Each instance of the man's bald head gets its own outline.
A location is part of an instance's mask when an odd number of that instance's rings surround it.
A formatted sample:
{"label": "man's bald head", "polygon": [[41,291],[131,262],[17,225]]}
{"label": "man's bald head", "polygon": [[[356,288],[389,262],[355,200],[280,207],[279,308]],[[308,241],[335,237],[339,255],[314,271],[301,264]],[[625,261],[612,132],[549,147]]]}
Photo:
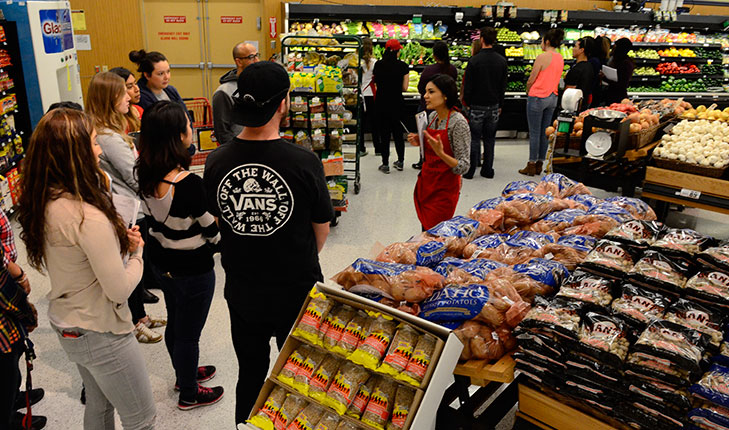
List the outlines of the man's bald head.
{"label": "man's bald head", "polygon": [[258,50],[253,44],[243,42],[236,45],[233,49],[233,55],[236,65],[238,75],[249,65],[259,61],[259,55]]}

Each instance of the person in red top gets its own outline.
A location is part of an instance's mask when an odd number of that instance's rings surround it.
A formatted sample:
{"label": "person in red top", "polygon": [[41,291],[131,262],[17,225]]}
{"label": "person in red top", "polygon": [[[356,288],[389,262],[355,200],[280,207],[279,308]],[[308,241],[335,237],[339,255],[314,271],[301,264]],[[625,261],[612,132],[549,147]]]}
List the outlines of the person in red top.
{"label": "person in red top", "polygon": [[110,70],[110,72],[117,74],[125,80],[125,85],[127,93],[130,97],[130,107],[125,117],[127,121],[127,125],[126,134],[140,132],[141,122],[141,118],[144,110],[138,103],[140,102],[141,94],[135,77],[133,73],[124,67],[117,67]]}
{"label": "person in red top", "polygon": [[551,122],[557,103],[558,88],[564,65],[563,57],[556,51],[563,39],[565,32],[561,29],[551,29],[543,37],[541,47],[544,52],[537,57],[534,63],[533,69],[527,82],[526,89],[528,95],[527,104],[527,118],[529,129],[530,147],[528,165],[519,171],[522,175],[532,176],[541,174],[543,163],[546,157],[548,146],[548,139],[545,132]]}
{"label": "person in red top", "polygon": [[[414,190],[414,200],[417,214],[422,226],[423,231],[430,229],[439,223],[453,217],[459,199],[461,184],[461,176],[468,171],[470,164],[470,130],[467,119],[456,108],[459,101],[457,87],[454,78],[440,73],[427,83],[424,98],[427,110],[434,111],[429,114],[427,129],[422,133],[428,144],[424,144],[424,161]],[[421,144],[418,134],[410,133],[407,138],[410,143],[417,146]]]}

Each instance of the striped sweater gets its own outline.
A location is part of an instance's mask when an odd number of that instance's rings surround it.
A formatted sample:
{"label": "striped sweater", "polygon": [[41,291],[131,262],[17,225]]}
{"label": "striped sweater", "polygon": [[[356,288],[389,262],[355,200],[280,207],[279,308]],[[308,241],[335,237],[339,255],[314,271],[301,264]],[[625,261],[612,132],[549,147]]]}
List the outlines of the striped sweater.
{"label": "striped sweater", "polygon": [[189,276],[201,274],[212,270],[214,266],[213,254],[217,251],[217,246],[220,239],[219,230],[214,218],[207,210],[202,179],[194,174],[189,174],[185,177],[175,181],[166,195],[161,198],[145,197],[142,205],[148,229],[147,251],[152,263],[162,272],[178,276]]}

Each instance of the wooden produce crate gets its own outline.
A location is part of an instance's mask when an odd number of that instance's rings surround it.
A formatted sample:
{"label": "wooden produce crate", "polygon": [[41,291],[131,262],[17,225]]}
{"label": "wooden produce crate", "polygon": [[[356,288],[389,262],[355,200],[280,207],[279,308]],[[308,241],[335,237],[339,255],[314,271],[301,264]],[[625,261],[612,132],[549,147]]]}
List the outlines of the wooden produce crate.
{"label": "wooden produce crate", "polygon": [[722,177],[727,172],[727,167],[717,167],[705,166],[674,160],[666,159],[658,157],[653,157],[657,167],[674,171],[683,172],[714,178]]}
{"label": "wooden produce crate", "polygon": [[[729,214],[729,209],[715,205],[716,201],[724,201],[729,200],[729,181],[722,179],[714,178],[650,166],[646,170],[643,197],[659,200],[666,202],[698,208],[721,213]],[[654,193],[651,185],[675,190],[675,197]],[[700,196],[692,198],[682,198],[681,193],[684,189],[700,193]],[[704,197],[713,197],[714,204],[710,204]]]}
{"label": "wooden produce crate", "polygon": [[523,384],[519,384],[519,410],[516,417],[525,420],[538,427],[548,430],[556,429],[561,430],[628,430],[630,427],[576,401],[544,388],[539,390]]}
{"label": "wooden produce crate", "polygon": [[514,376],[515,362],[512,356],[513,350],[494,363],[487,360],[471,360],[464,362],[458,364],[454,372],[455,375],[467,376],[471,378],[473,385],[485,386],[490,382],[509,383],[514,380]]}

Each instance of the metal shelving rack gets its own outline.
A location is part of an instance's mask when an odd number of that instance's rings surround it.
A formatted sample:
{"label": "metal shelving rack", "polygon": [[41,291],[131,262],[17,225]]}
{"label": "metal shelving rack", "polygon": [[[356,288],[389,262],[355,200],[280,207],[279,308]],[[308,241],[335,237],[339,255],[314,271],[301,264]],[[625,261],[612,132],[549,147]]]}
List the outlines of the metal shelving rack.
{"label": "metal shelving rack", "polygon": [[[341,178],[345,178],[347,182],[347,193],[351,182],[354,194],[359,194],[361,187],[360,162],[359,152],[361,133],[362,93],[361,89],[362,71],[359,61],[361,54],[362,43],[360,37],[347,35],[325,36],[300,36],[286,36],[282,41],[282,59],[285,63],[289,53],[312,51],[323,54],[338,54],[356,53],[358,61],[356,69],[357,84],[343,85],[342,92],[314,92],[292,91],[290,97],[304,97],[310,99],[316,96],[327,99],[331,97],[344,97],[344,92],[350,92],[355,95],[356,104],[344,105],[352,111],[352,121],[344,123],[345,134],[342,141],[343,175],[328,175],[326,180]],[[333,227],[338,224],[338,217],[349,208],[345,193],[341,199],[332,197],[332,201],[335,211],[335,216],[332,222]],[[327,115],[326,135],[329,136],[329,131],[340,127],[330,127]],[[308,130],[311,136],[312,127],[309,121]],[[327,148],[329,148],[329,137],[327,137]],[[287,127],[296,130],[302,128],[292,127]],[[315,151],[321,156],[323,151]],[[335,41],[330,44],[323,44],[324,40],[328,43]]]}

